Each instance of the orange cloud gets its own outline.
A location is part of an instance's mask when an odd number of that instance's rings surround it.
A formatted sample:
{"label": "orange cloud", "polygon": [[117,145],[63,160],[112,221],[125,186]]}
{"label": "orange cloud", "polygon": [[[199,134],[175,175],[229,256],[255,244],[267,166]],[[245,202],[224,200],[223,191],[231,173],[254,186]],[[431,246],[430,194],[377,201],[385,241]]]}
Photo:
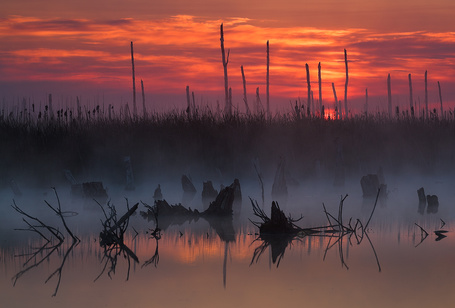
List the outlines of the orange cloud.
{"label": "orange cloud", "polygon": [[[240,101],[243,92],[240,65],[244,66],[249,96],[255,95],[255,90],[259,86],[261,95],[265,95],[266,57],[266,41],[270,41],[270,91],[274,108],[288,108],[290,100],[307,97],[305,63],[309,64],[314,99],[318,99],[317,71],[318,62],[322,64],[323,100],[331,105],[333,100],[331,83],[335,84],[339,100],[344,98],[345,71],[343,50],[347,48],[349,65],[349,81],[348,98],[352,103],[352,109],[361,110],[367,87],[371,96],[370,104],[380,105],[387,95],[386,80],[388,72],[392,75],[394,99],[404,104],[407,97],[407,74],[412,73],[417,84],[414,89],[417,97],[423,90],[419,77],[425,70],[429,70],[430,91],[435,91],[435,82],[440,80],[447,101],[455,101],[454,86],[455,74],[451,68],[455,61],[455,33],[418,31],[380,33],[364,29],[324,29],[304,27],[268,27],[257,21],[246,18],[233,18],[221,20],[182,15],[160,19],[122,19],[101,21],[86,19],[45,19],[17,16],[0,19],[0,39],[5,42],[0,49],[1,57],[0,64],[4,73],[0,78],[4,82],[48,82],[75,81],[105,92],[122,90],[126,97],[131,89],[131,76],[130,41],[134,42],[136,73],[137,79],[143,79],[149,96],[181,93],[183,98],[186,84],[199,96],[214,101],[224,99],[224,85],[220,51],[219,26],[224,23],[225,47],[229,52],[228,74],[235,101]],[[11,96],[22,96],[20,92]]]}

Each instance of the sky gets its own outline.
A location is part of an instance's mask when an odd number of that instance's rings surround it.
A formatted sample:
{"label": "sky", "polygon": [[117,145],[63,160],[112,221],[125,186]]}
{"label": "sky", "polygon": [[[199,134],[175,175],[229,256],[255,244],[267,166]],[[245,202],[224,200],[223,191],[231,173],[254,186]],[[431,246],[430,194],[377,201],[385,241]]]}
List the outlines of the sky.
{"label": "sky", "polygon": [[108,105],[120,106],[133,101],[130,44],[134,44],[137,102],[139,113],[142,109],[141,80],[143,81],[147,109],[159,112],[186,108],[186,86],[194,95],[196,104],[201,107],[209,106],[214,109],[224,105],[224,82],[220,43],[220,24],[224,26],[225,47],[229,54],[228,71],[229,85],[232,89],[234,109],[245,113],[242,77],[240,67],[244,67],[249,105],[252,110],[258,88],[263,106],[266,100],[266,42],[270,43],[270,110],[282,113],[289,112],[297,99],[306,106],[307,90],[305,65],[309,64],[311,85],[314,99],[319,99],[318,86],[318,63],[321,62],[322,101],[327,111],[334,108],[333,83],[339,100],[343,100],[345,80],[344,48],[347,52],[349,72],[348,105],[351,114],[365,111],[365,93],[368,89],[368,112],[387,111],[387,75],[391,75],[392,103],[404,110],[410,108],[408,74],[412,75],[414,106],[424,108],[424,73],[428,70],[428,99],[431,107],[439,108],[439,81],[445,110],[455,109],[455,2],[448,0],[422,1],[387,0],[381,1],[339,0],[223,1],[204,0],[186,1],[181,0],[161,1],[152,0],[112,1],[16,0],[3,2],[0,15],[0,97],[3,110],[25,99],[41,106],[45,105],[49,94],[53,94],[53,103],[65,108],[73,105],[77,97],[87,106]]}

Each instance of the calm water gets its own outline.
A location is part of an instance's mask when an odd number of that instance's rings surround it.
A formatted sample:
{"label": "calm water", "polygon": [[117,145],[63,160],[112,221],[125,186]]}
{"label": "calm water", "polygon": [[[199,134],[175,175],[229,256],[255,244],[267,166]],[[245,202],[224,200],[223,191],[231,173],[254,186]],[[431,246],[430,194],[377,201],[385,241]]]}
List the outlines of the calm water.
{"label": "calm water", "polygon": [[[232,221],[210,222],[203,219],[172,224],[163,230],[161,239],[151,238],[149,229],[156,226],[139,215],[131,217],[125,243],[137,258],[138,262],[123,252],[111,252],[108,259],[98,240],[103,214],[95,204],[70,199],[64,188],[60,190],[63,210],[74,211],[79,215],[66,218],[70,228],[82,239],[78,245],[72,247],[69,237],[57,250],[45,249],[24,265],[28,258],[27,254],[36,252],[44,243],[35,233],[12,230],[26,227],[21,215],[11,209],[12,197],[9,192],[3,193],[1,208],[0,281],[0,303],[2,307],[266,307],[289,305],[315,307],[451,307],[455,299],[455,221],[452,207],[455,200],[450,181],[443,179],[425,179],[427,193],[438,194],[440,201],[439,211],[435,214],[418,214],[417,188],[413,181],[396,181],[389,184],[389,198],[385,204],[378,205],[368,229],[368,235],[358,244],[355,237],[332,238],[321,236],[308,236],[271,244],[257,239],[257,230],[247,218],[254,219],[247,195],[258,199],[260,193],[254,183],[242,187],[244,194],[241,214],[234,217]],[[372,200],[363,201],[358,183],[351,183],[338,191],[323,185],[307,186],[294,189],[282,208],[294,217],[305,216],[298,224],[303,227],[321,226],[327,224],[321,207],[323,201],[329,212],[336,214],[341,193],[349,193],[345,203],[344,220],[360,218],[365,224],[371,211]],[[44,198],[54,204],[55,198],[51,191],[33,193],[16,199],[16,204],[31,214],[63,230],[61,223],[44,203]],[[141,200],[152,203],[145,189],[134,192],[112,192],[114,203],[120,215],[126,212],[126,201],[120,196],[127,195],[130,205]],[[167,191],[162,184],[164,197],[175,203],[181,198],[180,193]],[[438,240],[433,231],[442,229],[449,231],[446,238]],[[430,233],[425,239],[416,223]],[[266,213],[270,211],[270,198],[266,197]],[[199,199],[192,200],[192,208],[198,208]]]}

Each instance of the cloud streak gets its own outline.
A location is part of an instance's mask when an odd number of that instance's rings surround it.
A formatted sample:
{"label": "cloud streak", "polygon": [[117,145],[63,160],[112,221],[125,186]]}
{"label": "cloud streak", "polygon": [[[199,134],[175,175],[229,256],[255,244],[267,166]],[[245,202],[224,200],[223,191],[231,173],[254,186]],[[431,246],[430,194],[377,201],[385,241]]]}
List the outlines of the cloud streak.
{"label": "cloud streak", "polygon": [[[228,68],[231,86],[236,100],[241,100],[242,86],[240,66],[244,66],[250,96],[258,86],[265,93],[266,40],[270,40],[271,86],[272,103],[277,109],[289,107],[289,100],[306,97],[306,80],[305,63],[310,65],[312,82],[316,82],[318,62],[322,62],[323,98],[327,101],[332,102],[331,82],[335,83],[339,92],[344,86],[344,58],[343,49],[347,48],[350,71],[350,83],[349,94],[354,104],[353,109],[362,109],[361,102],[367,87],[372,97],[386,95],[385,82],[388,72],[393,76],[393,95],[405,101],[407,93],[407,74],[411,73],[416,76],[415,94],[423,91],[419,76],[428,70],[432,84],[439,80],[444,87],[447,101],[455,101],[455,93],[451,92],[455,81],[455,32],[431,32],[425,31],[380,33],[364,29],[321,29],[305,27],[265,27],[262,22],[245,18],[212,19],[183,15],[160,19],[121,19],[104,21],[85,19],[50,19],[15,16],[0,19],[0,38],[4,43],[0,48],[0,81],[4,83],[62,82],[86,84],[85,88],[107,92],[114,89],[129,94],[131,73],[129,42],[134,41],[137,78],[143,79],[151,95],[174,95],[183,92],[187,84],[200,95],[214,101],[223,98],[223,76],[219,40],[219,26],[223,21],[225,30],[225,47],[231,51]],[[25,90],[21,93],[5,93],[6,89],[0,89],[7,96],[18,97],[27,95]],[[317,83],[313,87],[317,99]]]}

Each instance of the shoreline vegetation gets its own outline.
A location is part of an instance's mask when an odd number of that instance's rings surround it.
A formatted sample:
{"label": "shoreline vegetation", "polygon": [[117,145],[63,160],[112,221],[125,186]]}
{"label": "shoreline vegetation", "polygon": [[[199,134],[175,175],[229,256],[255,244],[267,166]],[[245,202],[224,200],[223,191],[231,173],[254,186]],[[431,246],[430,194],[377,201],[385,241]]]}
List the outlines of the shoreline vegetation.
{"label": "shoreline vegetation", "polygon": [[322,118],[318,115],[306,114],[295,109],[286,114],[279,114],[269,117],[265,113],[245,114],[234,112],[228,116],[221,112],[197,108],[158,114],[152,113],[136,116],[125,113],[116,115],[97,107],[90,111],[61,110],[54,112],[46,106],[42,114],[25,110],[16,114],[0,114],[0,164],[0,187],[8,187],[11,179],[32,185],[52,186],[56,182],[65,181],[63,170],[70,170],[77,179],[99,179],[121,184],[125,181],[124,157],[130,156],[136,181],[141,182],[155,176],[178,179],[182,173],[191,171],[209,179],[221,176],[225,178],[247,177],[255,179],[256,173],[253,165],[259,163],[265,177],[273,177],[278,163],[284,158],[287,170],[294,179],[301,180],[324,177],[332,180],[335,173],[342,168],[347,177],[373,173],[381,167],[390,175],[410,171],[424,175],[435,173],[452,174],[455,170],[455,117],[438,117],[436,112],[430,117],[418,117],[403,113],[392,118],[385,114],[365,115],[351,115],[342,119]]}
{"label": "shoreline vegetation", "polygon": [[[136,182],[140,183],[157,176],[176,180],[183,174],[194,173],[206,179],[258,178],[271,178],[279,166],[286,166],[280,173],[298,181],[317,178],[331,179],[335,185],[344,184],[344,177],[359,177],[382,168],[388,175],[411,171],[425,175],[442,172],[449,174],[454,172],[455,146],[455,115],[450,109],[444,108],[439,84],[440,110],[428,108],[427,73],[425,71],[425,99],[423,107],[413,101],[411,73],[409,77],[410,101],[409,110],[401,110],[392,104],[390,73],[388,79],[387,113],[368,113],[368,90],[366,89],[365,113],[353,114],[348,106],[348,55],[344,48],[345,77],[344,101],[338,100],[334,83],[332,83],[334,102],[322,101],[321,63],[318,67],[318,81],[319,99],[314,100],[308,64],[306,64],[307,100],[291,102],[289,112],[272,115],[269,104],[269,42],[267,41],[266,105],[262,104],[257,87],[255,102],[248,107],[245,76],[242,72],[246,114],[240,113],[238,106],[234,107],[227,71],[230,49],[225,50],[224,29],[221,23],[220,28],[221,59],[224,69],[225,99],[223,108],[218,101],[216,111],[207,106],[197,106],[192,92],[186,87],[187,109],[155,114],[146,109],[143,81],[141,79],[142,101],[142,114],[138,113],[136,98],[136,81],[133,42],[130,43],[133,99],[131,112],[128,104],[116,109],[110,104],[105,108],[105,103],[92,107],[82,106],[77,96],[75,104],[54,110],[51,93],[44,109],[25,99],[13,105],[13,109],[5,109],[5,101],[0,112],[0,189],[18,180],[35,185],[51,186],[65,180],[64,170],[68,170],[80,181],[106,180],[114,184],[124,184],[126,180],[131,182],[133,173]],[[334,114],[329,114],[329,106],[334,104]]]}

